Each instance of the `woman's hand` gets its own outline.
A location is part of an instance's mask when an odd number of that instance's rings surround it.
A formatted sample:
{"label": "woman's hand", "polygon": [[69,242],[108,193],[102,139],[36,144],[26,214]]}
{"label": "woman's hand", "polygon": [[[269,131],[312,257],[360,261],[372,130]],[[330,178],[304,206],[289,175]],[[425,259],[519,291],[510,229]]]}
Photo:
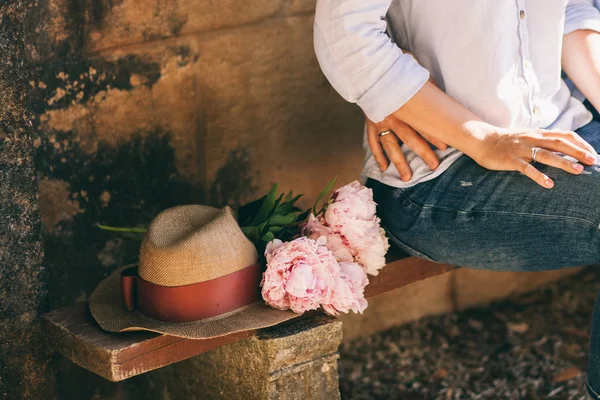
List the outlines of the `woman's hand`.
{"label": "woman's hand", "polygon": [[536,162],[558,168],[575,175],[580,174],[583,170],[583,166],[555,153],[556,152],[569,156],[587,165],[594,165],[597,155],[593,147],[584,140],[575,132],[552,130],[534,130],[526,132],[518,132],[498,129],[493,132],[480,135],[479,146],[469,155],[482,167],[493,170],[519,171],[545,188],[552,188],[555,184],[550,178],[538,170],[529,162],[533,161],[534,153]]}
{"label": "woman's hand", "polygon": [[[371,150],[381,170],[384,171],[388,168],[390,162],[395,166],[400,175],[401,180],[406,181],[410,180],[412,172],[408,163],[401,149],[401,141],[405,144],[424,160],[429,167],[434,171],[439,165],[439,161],[436,154],[431,148],[429,144],[430,142],[440,149],[446,149],[447,145],[436,139],[418,133],[411,127],[405,123],[394,117],[390,116],[380,123],[374,123],[366,117],[368,142]],[[392,134],[381,136],[378,134],[390,130]]]}
{"label": "woman's hand", "polygon": [[[392,115],[390,115],[383,121],[379,123],[375,123],[365,116],[367,125],[368,141],[371,151],[382,172],[388,168],[390,162],[395,166],[399,173],[401,180],[406,182],[410,180],[412,176],[412,172],[408,163],[404,155],[401,150],[401,144],[404,143],[420,157],[424,160],[431,170],[435,170],[439,165],[439,160],[437,156],[430,146],[429,142],[441,150],[445,150],[448,146],[441,141],[430,136],[417,132],[410,126]],[[414,54],[402,48],[402,52],[410,55],[417,61]],[[394,133],[380,137],[379,134],[388,130]],[[438,88],[440,87],[434,79],[430,77],[429,81]]]}

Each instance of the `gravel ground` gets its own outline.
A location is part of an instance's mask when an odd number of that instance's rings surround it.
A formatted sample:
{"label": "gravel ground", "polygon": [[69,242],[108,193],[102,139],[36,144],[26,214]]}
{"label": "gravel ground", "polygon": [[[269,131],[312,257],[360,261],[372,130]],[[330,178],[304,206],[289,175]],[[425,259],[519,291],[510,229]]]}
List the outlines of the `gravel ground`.
{"label": "gravel ground", "polygon": [[425,319],[353,341],[340,347],[340,390],[344,399],[443,399],[586,399],[584,387],[591,313],[600,283],[600,268],[589,267],[580,274],[546,286],[526,295],[495,304],[485,309],[478,309]]}

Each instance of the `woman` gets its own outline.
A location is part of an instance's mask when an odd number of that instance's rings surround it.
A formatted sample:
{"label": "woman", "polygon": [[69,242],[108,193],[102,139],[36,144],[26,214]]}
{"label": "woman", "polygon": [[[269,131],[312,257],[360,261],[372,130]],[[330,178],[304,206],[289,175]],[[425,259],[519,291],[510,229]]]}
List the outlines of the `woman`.
{"label": "woman", "polygon": [[[315,18],[315,48],[322,70],[336,90],[347,100],[358,104],[373,123],[366,136],[368,145],[363,177],[373,189],[379,213],[393,241],[412,254],[440,262],[483,269],[518,271],[538,271],[600,263],[600,167],[594,166],[600,146],[600,123],[592,120],[592,115],[571,93],[561,78],[561,66],[593,106],[600,109],[600,16],[590,0],[439,1],[432,0],[356,0],[319,0]],[[588,393],[600,399],[600,305],[594,312],[589,362]],[[415,138],[413,129],[440,147],[432,152],[410,150],[424,140]],[[398,138],[408,138],[411,146],[398,144]],[[400,49],[412,52],[415,58]]]}

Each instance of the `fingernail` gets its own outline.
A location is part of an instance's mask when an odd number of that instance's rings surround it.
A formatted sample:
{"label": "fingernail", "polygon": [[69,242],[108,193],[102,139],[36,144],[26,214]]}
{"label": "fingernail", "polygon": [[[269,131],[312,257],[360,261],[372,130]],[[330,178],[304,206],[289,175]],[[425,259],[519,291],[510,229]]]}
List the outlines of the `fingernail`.
{"label": "fingernail", "polygon": [[551,179],[547,178],[546,177],[545,183],[548,188],[552,188],[554,186],[554,182]]}
{"label": "fingernail", "polygon": [[577,171],[581,172],[582,170],[583,172],[583,166],[581,165],[582,164],[574,163],[572,167]]}
{"label": "fingernail", "polygon": [[586,161],[591,162],[589,163],[594,163],[596,161],[596,157],[592,154],[590,153],[586,153]]}

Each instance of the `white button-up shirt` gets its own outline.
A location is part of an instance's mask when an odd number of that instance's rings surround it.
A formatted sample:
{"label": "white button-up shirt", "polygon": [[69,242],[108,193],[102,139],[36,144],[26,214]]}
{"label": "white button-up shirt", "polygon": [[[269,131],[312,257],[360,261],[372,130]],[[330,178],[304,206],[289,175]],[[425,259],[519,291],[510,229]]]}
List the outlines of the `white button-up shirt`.
{"label": "white button-up shirt", "polygon": [[[445,92],[488,123],[505,128],[555,128],[574,131],[592,120],[592,116],[572,94],[560,76],[562,35],[581,29],[592,29],[600,32],[600,14],[591,0],[450,0],[318,0],[315,18],[314,37],[316,54],[323,71],[334,88],[348,101],[357,103],[371,120],[378,122],[401,107],[422,87],[431,75]],[[363,175],[397,187],[408,187],[438,176],[463,154],[456,149],[436,150],[441,162],[437,170],[432,172],[423,161],[404,145],[402,149],[413,172],[410,182],[402,182],[394,165],[381,173],[366,144],[367,153]],[[412,52],[419,61],[402,52],[400,48]]]}

